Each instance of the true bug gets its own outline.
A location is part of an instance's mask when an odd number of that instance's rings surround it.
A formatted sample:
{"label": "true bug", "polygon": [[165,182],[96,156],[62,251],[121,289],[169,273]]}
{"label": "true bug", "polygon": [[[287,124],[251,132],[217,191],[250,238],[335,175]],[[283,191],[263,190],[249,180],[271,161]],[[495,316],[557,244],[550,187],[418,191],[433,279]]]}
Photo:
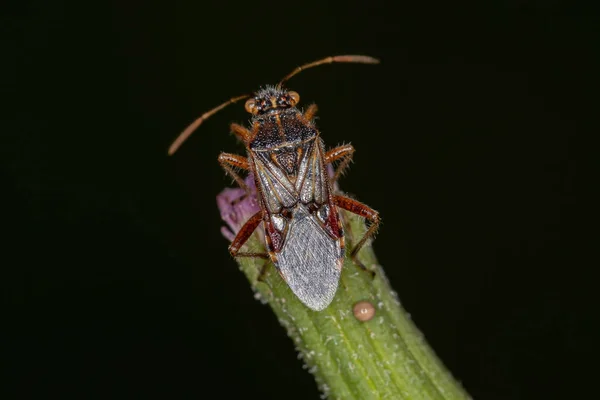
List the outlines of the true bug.
{"label": "true bug", "polygon": [[[248,157],[222,152],[218,158],[220,165],[248,192],[247,187],[234,168],[246,170],[253,174],[259,196],[261,209],[246,221],[230,245],[229,250],[233,257],[253,257],[270,258],[290,288],[305,305],[314,310],[322,310],[330,304],[336,292],[345,254],[345,237],[338,207],[366,218],[372,224],[352,251],[351,256],[356,259],[357,252],[376,231],[380,221],[378,213],[369,207],[348,197],[333,193],[332,185],[351,160],[355,149],[350,145],[344,145],[325,151],[324,143],[313,121],[317,108],[313,103],[304,113],[298,109],[299,93],[283,88],[283,83],[305,69],[328,63],[354,63],[377,64],[378,60],[368,56],[354,55],[329,57],[300,66],[287,75],[275,86],[268,86],[252,94],[234,97],[202,115],[183,131],[167,151],[171,156],[198,126],[210,116],[232,103],[249,98],[245,104],[246,111],[253,115],[249,129],[233,122],[229,128],[245,145]],[[240,252],[241,248],[261,223],[264,225],[267,253]],[[326,166],[336,161],[341,162],[331,177]]]}

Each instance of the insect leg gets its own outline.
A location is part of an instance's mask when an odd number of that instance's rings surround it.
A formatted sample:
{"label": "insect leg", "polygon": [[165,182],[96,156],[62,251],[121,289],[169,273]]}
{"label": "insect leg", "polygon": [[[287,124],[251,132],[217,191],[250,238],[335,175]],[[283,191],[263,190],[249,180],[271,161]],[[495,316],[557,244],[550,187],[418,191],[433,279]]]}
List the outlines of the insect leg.
{"label": "insect leg", "polygon": [[[265,281],[267,274],[268,266],[269,268],[270,264],[269,262],[266,262],[262,267],[257,279],[258,282],[265,282]],[[278,271],[284,280],[283,276],[279,270]]]}
{"label": "insect leg", "polygon": [[246,257],[263,258],[268,259],[269,257],[268,253],[240,252],[240,248],[245,244],[262,221],[263,217],[263,211],[259,211],[251,217],[246,222],[242,227],[230,245],[229,250],[230,254],[234,257]]}
{"label": "insect leg", "polygon": [[250,131],[246,128],[238,124],[234,123],[233,122],[230,126],[231,133],[232,132],[233,133],[245,143],[248,143],[252,135]]}
{"label": "insect leg", "polygon": [[227,173],[233,177],[240,187],[246,191],[248,194],[250,191],[248,187],[244,182],[244,181],[239,175],[233,168],[235,167],[240,168],[245,170],[249,170],[249,166],[248,159],[242,156],[228,153],[221,153],[218,158],[218,162]]}
{"label": "insect leg", "polygon": [[342,161],[336,169],[334,175],[330,181],[335,182],[347,167],[352,160],[352,157],[355,150],[353,146],[349,144],[345,144],[334,148],[327,151],[324,157],[325,161],[325,165],[341,159]]}
{"label": "insect leg", "polygon": [[366,242],[370,238],[374,235],[381,221],[378,212],[364,204],[344,196],[336,195],[333,198],[335,204],[339,207],[367,219],[371,224],[367,231],[357,244],[354,247],[351,253],[351,257],[357,264],[366,269],[364,265],[357,259],[358,252]]}
{"label": "insect leg", "polygon": [[318,108],[316,104],[311,104],[305,112],[304,114],[304,118],[308,121],[311,121],[314,117],[316,113]]}

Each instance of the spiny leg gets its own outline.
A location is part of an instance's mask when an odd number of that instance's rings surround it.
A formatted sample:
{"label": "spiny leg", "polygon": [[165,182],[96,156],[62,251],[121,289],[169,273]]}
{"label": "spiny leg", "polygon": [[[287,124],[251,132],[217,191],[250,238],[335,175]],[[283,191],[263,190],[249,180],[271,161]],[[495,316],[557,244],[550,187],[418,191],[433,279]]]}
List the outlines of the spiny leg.
{"label": "spiny leg", "polygon": [[[262,211],[259,211],[251,217],[242,227],[234,239],[229,247],[230,254],[234,257],[247,257],[269,259],[269,253],[243,252],[239,252],[239,250],[251,236],[262,220],[263,216]],[[265,262],[261,268],[257,280],[259,282],[264,282],[269,264],[269,262]]]}
{"label": "spiny leg", "polygon": [[[242,156],[228,153],[221,153],[218,158],[219,163],[226,172],[233,177],[240,187],[245,190],[247,196],[250,194],[250,190],[243,180],[233,168],[240,168],[246,170],[250,169],[249,163],[247,158]],[[235,134],[240,139],[246,143],[249,141],[252,134],[248,129],[236,123],[232,123],[230,126],[231,132]]]}
{"label": "spiny leg", "polygon": [[228,250],[233,257],[248,257],[269,259],[268,253],[244,252],[239,252],[240,248],[244,245],[251,236],[262,221],[263,217],[263,213],[262,210],[256,213],[246,221],[230,245]]}
{"label": "spiny leg", "polygon": [[313,119],[318,109],[317,105],[312,103],[304,113],[304,117],[309,123]]}
{"label": "spiny leg", "polygon": [[249,170],[249,163],[246,157],[229,153],[221,153],[218,157],[218,161],[221,166],[229,175],[233,177],[240,187],[245,190],[246,194],[250,194],[250,190],[244,181],[234,169],[234,167],[239,168],[246,170]]}
{"label": "spiny leg", "polygon": [[325,157],[325,165],[341,159],[342,161],[335,170],[334,175],[331,180],[333,182],[337,181],[339,177],[348,166],[352,159],[353,154],[355,150],[353,146],[349,144],[345,144],[334,148],[326,152]]}
{"label": "spiny leg", "polygon": [[246,128],[238,124],[234,123],[233,122],[230,126],[231,133],[232,132],[233,133],[245,143],[249,142],[252,135],[252,133]]}
{"label": "spiny leg", "polygon": [[374,275],[374,272],[370,270],[359,261],[357,256],[359,250],[363,247],[367,240],[375,234],[381,222],[378,212],[364,204],[347,197],[339,195],[335,195],[333,198],[335,204],[339,207],[359,216],[363,217],[372,223],[359,242],[356,244],[351,252],[351,257],[357,265]]}

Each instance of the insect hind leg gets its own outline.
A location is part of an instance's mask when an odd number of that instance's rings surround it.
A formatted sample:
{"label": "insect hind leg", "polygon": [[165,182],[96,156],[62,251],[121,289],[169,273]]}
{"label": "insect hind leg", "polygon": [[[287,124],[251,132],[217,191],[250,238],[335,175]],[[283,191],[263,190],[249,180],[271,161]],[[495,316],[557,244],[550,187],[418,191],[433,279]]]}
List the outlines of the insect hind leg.
{"label": "insect hind leg", "polygon": [[268,253],[256,252],[239,252],[240,248],[244,245],[251,236],[262,221],[263,215],[263,211],[259,211],[249,218],[239,231],[229,247],[229,252],[234,258],[241,257],[248,257],[269,259]]}
{"label": "insect hind leg", "polygon": [[352,260],[364,270],[368,272],[374,277],[374,272],[367,268],[357,257],[359,250],[364,246],[368,239],[372,238],[376,233],[381,221],[378,212],[362,203],[347,197],[339,195],[333,197],[335,204],[339,207],[364,218],[371,223],[371,224],[364,235],[354,247],[350,253]]}
{"label": "insect hind leg", "polygon": [[[239,251],[251,236],[262,221],[263,217],[263,211],[259,211],[250,217],[242,227],[232,242],[229,247],[229,252],[234,258],[241,257],[269,259],[269,254],[265,252],[241,252]],[[269,264],[267,261],[261,268],[257,281],[264,282],[267,268]]]}
{"label": "insect hind leg", "polygon": [[[260,282],[266,283],[267,272],[271,263],[267,262],[262,266],[262,267],[260,272],[257,278],[257,281]],[[277,267],[276,269],[282,278],[285,282],[285,278],[281,272]]]}

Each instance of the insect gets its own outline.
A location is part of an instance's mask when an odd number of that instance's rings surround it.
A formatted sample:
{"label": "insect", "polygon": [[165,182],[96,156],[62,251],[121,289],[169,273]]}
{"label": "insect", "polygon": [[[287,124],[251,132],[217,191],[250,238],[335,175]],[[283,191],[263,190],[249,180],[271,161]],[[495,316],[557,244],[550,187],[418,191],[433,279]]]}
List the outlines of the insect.
{"label": "insect", "polygon": [[[324,64],[337,63],[353,63],[376,64],[378,60],[369,56],[355,55],[344,55],[324,58],[296,68],[275,86],[267,86],[251,94],[234,97],[202,115],[183,131],[167,151],[171,156],[180,146],[206,119],[230,104],[246,99],[245,110],[252,115],[249,129],[233,122],[229,128],[245,144],[247,156],[225,153],[219,155],[218,162],[248,194],[249,189],[235,169],[247,170],[253,174],[258,193],[260,210],[247,220],[229,246],[232,257],[259,257],[271,260],[287,284],[303,304],[316,311],[324,310],[332,301],[336,293],[345,254],[345,237],[339,209],[347,210],[364,218],[371,224],[350,254],[355,261],[358,251],[376,231],[380,221],[378,212],[355,200],[333,192],[332,185],[349,163],[355,150],[348,144],[326,150],[313,119],[318,108],[314,103],[304,111],[298,110],[299,94],[282,86],[286,81],[303,70]],[[244,252],[239,251],[261,223],[264,227],[267,253]],[[326,166],[335,162],[339,162],[332,176],[327,170]]]}

